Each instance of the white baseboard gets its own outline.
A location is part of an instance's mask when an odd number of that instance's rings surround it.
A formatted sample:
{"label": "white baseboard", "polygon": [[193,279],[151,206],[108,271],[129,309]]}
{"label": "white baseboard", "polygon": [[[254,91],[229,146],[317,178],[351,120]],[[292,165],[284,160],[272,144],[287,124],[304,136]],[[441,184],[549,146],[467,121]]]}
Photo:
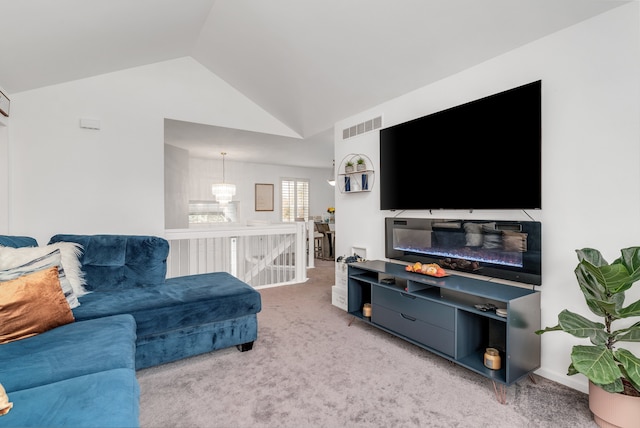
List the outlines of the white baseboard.
{"label": "white baseboard", "polygon": [[547,370],[543,368],[536,370],[535,374],[558,383],[562,384],[566,386],[584,393],[588,393],[588,380],[583,375],[579,374],[575,375],[571,377],[567,376],[563,373],[559,373]]}

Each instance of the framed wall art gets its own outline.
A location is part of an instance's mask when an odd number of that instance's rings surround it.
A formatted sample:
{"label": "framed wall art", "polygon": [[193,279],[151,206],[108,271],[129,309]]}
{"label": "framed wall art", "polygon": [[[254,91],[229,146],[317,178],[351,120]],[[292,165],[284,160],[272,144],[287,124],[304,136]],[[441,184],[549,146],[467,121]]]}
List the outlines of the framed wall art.
{"label": "framed wall art", "polygon": [[255,211],[274,211],[274,184],[255,183]]}
{"label": "framed wall art", "polygon": [[9,112],[10,102],[9,98],[2,92],[0,90],[0,114],[1,114],[7,117],[9,116]]}

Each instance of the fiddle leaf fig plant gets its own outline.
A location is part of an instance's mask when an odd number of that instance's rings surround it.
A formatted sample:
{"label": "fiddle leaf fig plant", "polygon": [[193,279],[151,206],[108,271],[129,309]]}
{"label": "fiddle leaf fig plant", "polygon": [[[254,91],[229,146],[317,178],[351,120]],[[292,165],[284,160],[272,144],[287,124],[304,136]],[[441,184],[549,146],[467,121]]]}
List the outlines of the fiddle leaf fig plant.
{"label": "fiddle leaf fig plant", "polygon": [[579,262],[574,271],[579,285],[588,306],[592,313],[602,318],[602,322],[595,322],[583,316],[565,309],[558,316],[558,325],[535,332],[539,334],[554,331],[563,331],[579,338],[588,338],[592,345],[577,345],[572,348],[570,364],[567,375],[582,373],[593,383],[609,392],[635,396],[640,396],[640,359],[627,349],[619,347],[619,342],[640,342],[640,321],[624,328],[614,329],[613,324],[617,321],[640,316],[640,300],[624,307],[625,291],[629,290],[636,281],[640,280],[640,246],[621,249],[621,256],[610,264],[604,259],[599,251],[591,248],[576,250]]}

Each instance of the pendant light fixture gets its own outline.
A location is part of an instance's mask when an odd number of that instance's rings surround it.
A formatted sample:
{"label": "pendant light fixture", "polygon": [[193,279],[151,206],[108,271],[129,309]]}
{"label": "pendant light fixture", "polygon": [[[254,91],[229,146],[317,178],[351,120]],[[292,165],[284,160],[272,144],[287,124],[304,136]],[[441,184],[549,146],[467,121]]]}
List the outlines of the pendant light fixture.
{"label": "pendant light fixture", "polygon": [[215,197],[217,202],[221,205],[225,205],[232,201],[232,197],[236,194],[236,186],[233,184],[225,183],[225,160],[226,152],[222,152],[222,183],[216,183],[212,185],[211,189],[212,193]]}
{"label": "pendant light fixture", "polygon": [[332,173],[331,177],[328,179],[327,180],[328,184],[332,186],[335,186],[336,181],[335,178],[335,160],[333,160]]}

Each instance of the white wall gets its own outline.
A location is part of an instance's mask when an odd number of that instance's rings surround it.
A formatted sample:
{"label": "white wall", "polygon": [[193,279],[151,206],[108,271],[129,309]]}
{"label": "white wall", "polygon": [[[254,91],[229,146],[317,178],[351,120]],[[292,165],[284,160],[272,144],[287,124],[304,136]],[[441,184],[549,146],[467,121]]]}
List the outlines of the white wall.
{"label": "white wall", "polygon": [[[9,233],[31,235],[44,244],[54,233],[122,233],[163,235],[164,227],[164,136],[164,119],[168,118],[274,134],[297,137],[292,131],[191,58],[182,58],[11,95],[11,124],[9,128],[10,160],[13,170],[8,204],[10,212]],[[79,129],[79,118],[92,118],[101,120],[101,130]]]}
{"label": "white wall", "polygon": [[[8,234],[9,230],[9,153],[8,128],[9,118],[6,117],[0,114],[0,234]],[[6,94],[6,93],[0,86],[0,91]]]}
{"label": "white wall", "polygon": [[[281,222],[280,183],[281,178],[297,178],[308,179],[310,183],[309,195],[310,215],[324,215],[328,207],[334,205],[334,189],[326,181],[332,173],[331,169],[323,168],[308,168],[230,161],[227,156],[225,160],[225,182],[236,184],[236,195],[233,199],[239,201],[239,223],[243,224],[250,220],[257,220],[267,222]],[[211,184],[222,180],[222,160],[191,158],[189,162],[190,200],[214,200],[211,191]],[[255,183],[274,184],[274,212],[255,211]]]}
{"label": "white wall", "polygon": [[[336,123],[335,146],[336,163],[348,153],[365,153],[372,159],[375,169],[379,167],[379,132],[373,132],[341,142],[341,130],[382,113],[386,127],[533,81],[542,79],[542,170],[542,210],[528,213],[543,224],[543,242],[542,325],[547,326],[557,325],[557,313],[564,308],[590,315],[572,272],[577,262],[574,249],[591,246],[601,250],[608,261],[618,257],[620,248],[640,244],[640,11],[636,2],[618,8],[467,70]],[[376,183],[370,193],[337,194],[337,254],[344,254],[354,245],[367,247],[369,259],[384,259],[384,217],[397,215],[402,216],[465,218],[528,219],[525,213],[516,211],[461,211],[411,212],[393,213],[379,210],[379,187]],[[583,375],[566,376],[571,345],[580,342],[563,333],[549,333],[542,336],[542,367],[537,373],[585,392],[588,382]],[[428,176],[429,154],[428,150],[407,155],[425,157],[425,180],[420,183],[408,183],[419,192],[437,191],[444,179]],[[627,305],[640,295],[627,297]],[[628,349],[640,350],[629,344]]]}
{"label": "white wall", "polygon": [[164,187],[165,197],[164,201],[165,213],[165,229],[185,229],[189,227],[189,153],[190,151],[167,144],[164,144]]}

